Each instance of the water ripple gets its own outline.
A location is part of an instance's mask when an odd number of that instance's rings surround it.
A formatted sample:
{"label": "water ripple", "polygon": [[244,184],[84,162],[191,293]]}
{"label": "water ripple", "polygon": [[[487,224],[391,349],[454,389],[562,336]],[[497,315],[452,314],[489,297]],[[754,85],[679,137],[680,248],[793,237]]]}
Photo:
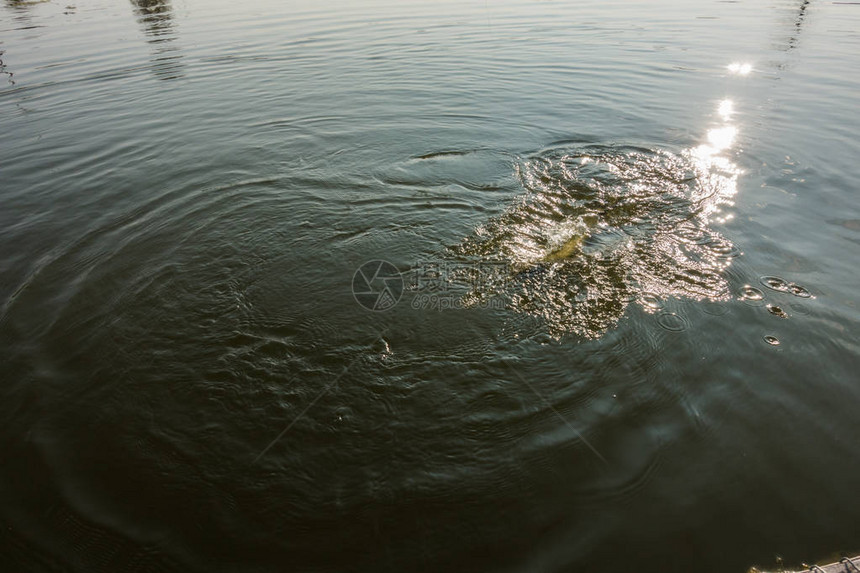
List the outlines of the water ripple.
{"label": "water ripple", "polygon": [[[517,164],[517,175],[526,193],[501,215],[483,225],[451,251],[457,257],[506,261],[512,276],[503,290],[516,311],[539,316],[555,336],[570,331],[593,339],[617,323],[630,302],[636,300],[648,311],[660,310],[660,300],[670,297],[717,300],[728,299],[728,284],[723,272],[740,251],[710,226],[711,218],[735,192],[738,170],[726,160],[716,161],[712,152],[698,148],[677,154],[662,149],[630,146],[587,145],[573,148],[567,144],[529,156]],[[473,292],[466,298],[475,303],[491,294],[487,292]]]}

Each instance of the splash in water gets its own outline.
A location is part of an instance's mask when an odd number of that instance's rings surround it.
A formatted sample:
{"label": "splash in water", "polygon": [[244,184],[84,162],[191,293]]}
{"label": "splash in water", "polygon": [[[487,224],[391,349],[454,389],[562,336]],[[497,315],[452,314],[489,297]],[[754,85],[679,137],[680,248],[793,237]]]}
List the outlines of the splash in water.
{"label": "splash in water", "polygon": [[491,297],[504,296],[513,310],[540,317],[553,334],[575,333],[596,338],[615,325],[631,302],[638,301],[647,311],[653,307],[647,302],[672,297],[719,300],[730,297],[724,271],[738,251],[730,241],[710,227],[735,193],[739,169],[720,153],[729,147],[736,133],[730,125],[711,130],[708,143],[676,155],[666,150],[627,146],[585,146],[577,148],[550,148],[520,162],[516,171],[526,193],[500,216],[486,223],[452,250],[457,258],[506,261],[513,277],[504,284],[471,291],[463,301],[474,304]]}

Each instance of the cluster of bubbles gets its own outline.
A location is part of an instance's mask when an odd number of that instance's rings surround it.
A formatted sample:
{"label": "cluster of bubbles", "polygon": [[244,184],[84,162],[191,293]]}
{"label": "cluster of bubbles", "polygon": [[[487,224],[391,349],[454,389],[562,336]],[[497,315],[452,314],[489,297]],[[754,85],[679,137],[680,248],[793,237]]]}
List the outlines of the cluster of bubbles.
{"label": "cluster of bubbles", "polygon": [[[761,289],[745,284],[739,291],[739,299],[752,306],[763,306],[771,315],[788,320],[790,315],[781,307],[774,304],[766,303],[764,293]],[[807,288],[777,276],[764,276],[759,279],[762,285],[773,291],[787,294],[806,299],[815,298]],[[778,338],[772,335],[766,335],[763,340],[774,347],[780,344]],[[806,314],[806,309],[802,304],[794,303],[790,307],[800,314]]]}

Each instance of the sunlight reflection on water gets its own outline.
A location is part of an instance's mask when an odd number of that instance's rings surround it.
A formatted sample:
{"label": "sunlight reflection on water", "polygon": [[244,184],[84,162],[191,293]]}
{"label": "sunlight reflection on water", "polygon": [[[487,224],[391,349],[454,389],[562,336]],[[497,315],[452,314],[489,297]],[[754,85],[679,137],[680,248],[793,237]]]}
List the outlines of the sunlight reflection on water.
{"label": "sunlight reflection on water", "polygon": [[[677,154],[655,147],[595,146],[551,148],[524,160],[516,169],[526,193],[502,215],[480,227],[453,251],[458,257],[482,257],[509,262],[511,278],[504,287],[471,292],[464,298],[473,305],[495,296],[506,297],[515,311],[539,317],[556,337],[571,332],[589,338],[599,337],[622,317],[629,303],[635,301],[651,313],[654,300],[674,297],[716,301],[728,299],[728,286],[724,271],[740,251],[711,225],[724,223],[732,216],[723,212],[737,193],[737,180],[741,172],[728,155],[739,133],[734,125],[725,123],[707,131],[706,142]],[[726,122],[732,114],[732,102],[724,99],[717,111]]]}

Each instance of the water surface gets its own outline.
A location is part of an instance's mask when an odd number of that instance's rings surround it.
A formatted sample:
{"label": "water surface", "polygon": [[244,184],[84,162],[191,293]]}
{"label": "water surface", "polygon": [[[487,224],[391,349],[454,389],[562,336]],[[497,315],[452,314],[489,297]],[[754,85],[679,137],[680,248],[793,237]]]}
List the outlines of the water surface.
{"label": "water surface", "polygon": [[[222,2],[147,0],[78,3],[5,1],[0,7],[0,410],[5,421],[0,437],[0,559],[10,571],[629,571],[744,571],[751,565],[809,562],[858,545],[860,301],[856,292],[860,217],[855,198],[860,121],[860,8],[849,4],[779,0],[672,2]],[[354,294],[356,270],[369,261],[387,261],[397,272],[366,279],[400,298],[369,311]]]}

